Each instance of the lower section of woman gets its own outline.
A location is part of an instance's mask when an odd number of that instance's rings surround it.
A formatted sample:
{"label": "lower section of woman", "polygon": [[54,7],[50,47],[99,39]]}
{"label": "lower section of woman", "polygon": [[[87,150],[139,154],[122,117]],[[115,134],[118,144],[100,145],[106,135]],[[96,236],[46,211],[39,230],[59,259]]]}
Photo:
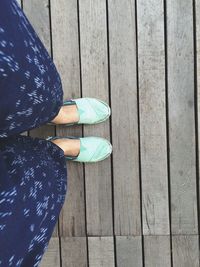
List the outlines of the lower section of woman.
{"label": "lower section of woman", "polygon": [[[20,133],[33,129],[47,123],[69,124],[73,123],[82,124],[91,124],[103,122],[110,116],[110,107],[103,101],[90,98],[86,98],[63,101],[63,91],[60,77],[55,66],[48,53],[23,12],[15,0],[0,0],[0,7],[0,267],[34,267],[38,266],[47,247],[61,210],[64,203],[67,190],[67,170],[66,159],[81,162],[96,162],[107,158],[112,151],[112,147],[108,140],[98,137],[50,137],[43,139],[20,135]],[[72,113],[76,111],[76,116],[70,116],[70,109]],[[73,104],[75,108],[69,109]]]}
{"label": "lower section of woman", "polygon": [[23,132],[37,127],[51,121],[58,113],[63,103],[63,91],[60,77],[50,56],[23,12],[15,0],[0,0],[0,7],[0,267],[7,267],[12,266],[37,267],[47,247],[64,202],[67,189],[67,169],[64,151],[53,143],[47,140],[19,135]]}
{"label": "lower section of woman", "polygon": [[55,226],[65,199],[67,188],[67,172],[65,159],[63,150],[51,142],[41,139],[18,135],[16,135],[4,139],[0,139],[0,230],[0,266],[6,267],[11,266],[38,266],[44,253],[47,248],[49,241]]}
{"label": "lower section of woman", "polygon": [[63,103],[63,93],[61,79],[59,74],[50,56],[22,10],[18,5],[17,0],[1,0],[0,3],[0,138],[23,132],[35,128],[52,120],[58,113]]}

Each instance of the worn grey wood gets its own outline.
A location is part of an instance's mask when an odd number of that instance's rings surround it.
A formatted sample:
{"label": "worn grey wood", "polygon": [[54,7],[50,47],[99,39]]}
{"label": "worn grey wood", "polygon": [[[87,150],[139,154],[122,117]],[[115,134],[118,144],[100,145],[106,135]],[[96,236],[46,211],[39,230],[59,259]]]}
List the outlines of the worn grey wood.
{"label": "worn grey wood", "polygon": [[145,263],[145,267],[170,267],[171,265],[170,245],[170,237],[168,236],[157,236],[153,235],[155,236],[145,236],[144,239],[144,247]]}
{"label": "worn grey wood", "polygon": [[[122,0],[108,0],[109,26],[109,37],[110,59],[111,98],[112,110],[112,142],[114,147],[113,156],[114,189],[115,227],[115,235],[138,235],[141,233],[140,200],[139,177],[139,165],[138,142],[138,121],[137,98],[136,63],[136,46],[135,11],[135,1]],[[121,162],[124,155],[127,158],[122,163]]]}
{"label": "worn grey wood", "polygon": [[116,236],[116,252],[117,262],[117,266],[122,267],[141,267],[143,266],[142,257],[142,245],[141,236]]}
{"label": "worn grey wood", "polygon": [[67,267],[84,267],[88,266],[87,261],[87,249],[86,245],[87,245],[86,237],[63,237],[61,238],[62,256],[63,254],[62,261],[62,266]]}
{"label": "worn grey wood", "polygon": [[[108,69],[107,46],[107,36],[106,13],[106,1],[90,0],[79,1],[80,9],[79,8],[80,23],[80,38],[81,60],[82,86],[82,97],[94,97],[100,99],[109,103],[108,82]],[[87,222],[87,233],[90,235],[112,235],[113,231],[112,222],[112,205],[111,182],[111,156],[106,159],[96,163],[85,165],[86,202]],[[103,123],[96,125],[84,125],[84,136],[99,136],[110,140],[109,125],[109,119]]]}
{"label": "worn grey wood", "polygon": [[172,233],[177,234],[191,234],[198,233],[197,216],[196,176],[195,141],[195,128],[194,105],[194,69],[193,24],[193,7],[192,0],[176,0],[178,1],[169,0],[167,3],[167,29],[168,63],[168,88],[169,110],[169,130],[170,152],[170,169],[171,191],[171,207]]}
{"label": "worn grey wood", "polygon": [[[200,157],[200,117],[200,74],[199,76],[200,68],[200,18],[199,14],[200,6],[200,0],[195,0],[195,4],[196,24],[196,50],[194,55],[196,60],[197,66],[196,72],[197,74],[195,78],[196,78],[197,84],[197,97],[196,102],[197,110],[197,114],[198,122],[197,120],[198,126],[198,137],[197,135],[198,141],[198,147],[196,147],[198,154],[199,159]],[[195,164],[198,164],[197,167],[200,171],[200,161]],[[197,177],[197,178],[200,183],[200,177]],[[199,182],[199,188],[198,188],[200,191],[200,184]],[[200,201],[200,199],[197,199],[197,201]],[[200,210],[198,210],[198,214],[200,211]]]}
{"label": "worn grey wood", "polygon": [[89,266],[94,267],[114,267],[114,254],[113,237],[102,236],[100,237],[88,237],[88,244],[89,262]]}
{"label": "worn grey wood", "polygon": [[196,235],[177,235],[172,237],[172,242],[173,262],[173,266],[178,267],[186,267],[190,266],[195,267],[199,266],[199,253],[198,236]]}
{"label": "worn grey wood", "polygon": [[[79,54],[78,26],[77,9],[77,1],[71,0],[60,0],[58,1],[51,1],[51,17],[52,27],[53,49],[53,55],[54,61],[61,76],[64,94],[64,98],[78,98],[81,96],[80,87],[80,77]],[[68,177],[68,186],[66,200],[60,216],[60,230],[61,236],[85,236],[85,208],[84,183],[83,168],[82,164],[68,161],[67,163]],[[62,136],[70,135],[75,136],[82,136],[82,131],[81,126],[71,127],[64,127],[58,126],[56,134]]]}
{"label": "worn grey wood", "polygon": [[143,221],[143,234],[169,234],[169,221],[168,198],[168,185],[167,162],[166,140],[165,85],[165,65],[164,42],[164,26],[163,1],[143,0],[137,2],[138,31],[139,87],[140,124],[141,152],[142,184],[142,199]]}
{"label": "worn grey wood", "polygon": [[[50,34],[49,11],[48,0],[24,0],[23,3],[23,9],[25,13],[33,27],[40,39],[43,43],[49,54],[51,54],[51,48],[50,50],[51,45]],[[29,130],[29,135],[33,137],[36,137],[45,138],[49,135],[53,135],[54,133],[54,127],[45,125],[40,127],[39,127],[30,131]],[[54,229],[53,236],[58,236],[58,223],[57,223]]]}
{"label": "worn grey wood", "polygon": [[58,267],[60,266],[60,262],[59,245],[59,238],[57,237],[52,237],[50,240],[46,251],[42,258],[40,265],[40,267]]}

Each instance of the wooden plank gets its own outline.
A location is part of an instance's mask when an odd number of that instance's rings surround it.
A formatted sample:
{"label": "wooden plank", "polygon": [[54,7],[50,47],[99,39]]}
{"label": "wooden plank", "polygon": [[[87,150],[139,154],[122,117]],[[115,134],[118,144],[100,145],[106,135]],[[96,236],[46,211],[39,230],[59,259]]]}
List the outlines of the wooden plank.
{"label": "wooden plank", "polygon": [[141,267],[143,266],[142,257],[142,249],[141,236],[116,236],[116,252],[117,262],[117,266],[124,267],[133,267],[133,263],[134,263],[134,267]]}
{"label": "wooden plank", "polygon": [[170,237],[168,236],[145,236],[144,239],[144,243],[145,267],[161,267],[159,266],[166,267],[170,267],[171,265],[170,245]]}
{"label": "wooden plank", "polygon": [[[39,37],[45,46],[50,55],[51,40],[50,39],[50,32],[49,15],[49,11],[48,0],[24,0],[23,3],[23,9],[30,22],[34,28]],[[30,136],[35,137],[45,138],[49,135],[54,135],[54,127],[45,125],[35,129],[29,131]],[[55,228],[54,229],[53,236],[58,236],[58,223],[57,223]]]}
{"label": "wooden plank", "polygon": [[176,0],[178,1],[169,0],[167,3],[167,23],[168,71],[168,88],[169,110],[169,130],[170,152],[170,169],[171,191],[171,204],[172,234],[191,234],[198,233],[197,216],[196,176],[195,141],[195,128],[194,105],[194,69],[193,24],[193,0]]}
{"label": "wooden plank", "polygon": [[[197,82],[197,97],[196,95],[197,114],[198,122],[197,120],[198,132],[198,137],[197,135],[198,141],[198,147],[196,147],[199,159],[200,159],[200,18],[199,14],[200,6],[200,0],[195,0],[194,5],[195,3],[195,9],[194,11],[196,15],[195,17],[196,21],[195,20],[196,26],[196,47],[196,51],[194,51],[195,55],[196,63],[196,74],[195,78]],[[195,164],[198,164],[197,169],[198,167],[200,171],[200,160]],[[199,184],[199,193],[200,191],[200,182]],[[199,181],[200,177],[197,177],[198,181]],[[200,198],[196,200],[199,202],[200,200]],[[198,210],[198,216],[200,211],[200,210]]]}
{"label": "wooden plank", "polygon": [[[80,21],[81,61],[82,85],[82,93],[83,97],[94,97],[100,99],[109,103],[108,86],[108,70],[107,47],[107,36],[106,13],[106,1],[90,0],[79,1],[80,9],[79,8]],[[111,156],[106,159],[96,163],[85,165],[85,178],[86,190],[87,231],[89,235],[112,235],[113,231],[112,226],[112,206],[111,183]],[[95,125],[84,125],[84,136],[99,136],[110,140],[109,125],[109,119],[103,123]]]}
{"label": "wooden plank", "polygon": [[[112,140],[114,149],[113,154],[114,187],[115,227],[115,235],[140,235],[141,231],[139,175],[138,135],[138,124],[137,95],[136,64],[136,41],[135,18],[135,1],[122,0],[108,0],[109,22],[109,37],[110,59],[111,92],[112,114]],[[127,160],[123,160],[123,164],[121,163],[122,159],[122,155],[126,155]]]}
{"label": "wooden plank", "polygon": [[114,267],[114,254],[113,237],[109,237],[103,236],[105,237],[88,237],[88,244],[89,262],[89,266],[96,267]]}
{"label": "wooden plank", "polygon": [[62,262],[62,266],[69,267],[84,267],[88,266],[87,261],[87,244],[86,237],[62,237],[61,239],[62,255],[64,256]]}
{"label": "wooden plank", "polygon": [[172,236],[172,241],[173,261],[173,266],[180,267],[189,267],[187,266],[198,267],[199,265],[199,255],[198,236],[196,235],[189,235],[181,236],[183,235]]}
{"label": "wooden plank", "polygon": [[40,265],[40,267],[55,267],[55,266],[59,267],[60,265],[59,247],[59,238],[57,237],[52,237],[50,240],[46,251],[42,258]]}
{"label": "wooden plank", "polygon": [[142,189],[143,232],[145,234],[155,234],[160,235],[169,234],[169,222],[168,199],[168,183],[167,162],[166,139],[165,84],[165,66],[164,43],[164,27],[163,4],[163,0],[154,1],[152,0],[143,0],[137,2],[138,32],[139,80],[139,95],[140,117],[141,153]]}
{"label": "wooden plank", "polygon": [[[79,55],[78,25],[77,10],[77,1],[71,0],[60,0],[58,1],[51,1],[51,15],[52,27],[53,49],[53,55],[54,61],[61,76],[64,94],[64,98],[79,98],[81,94],[80,89],[80,78]],[[60,232],[61,236],[85,236],[85,208],[84,183],[83,164],[67,161],[68,179],[68,190],[65,203],[60,216]],[[62,136],[70,135],[75,136],[82,136],[82,130],[80,126],[66,127],[59,126],[57,129],[57,135]]]}

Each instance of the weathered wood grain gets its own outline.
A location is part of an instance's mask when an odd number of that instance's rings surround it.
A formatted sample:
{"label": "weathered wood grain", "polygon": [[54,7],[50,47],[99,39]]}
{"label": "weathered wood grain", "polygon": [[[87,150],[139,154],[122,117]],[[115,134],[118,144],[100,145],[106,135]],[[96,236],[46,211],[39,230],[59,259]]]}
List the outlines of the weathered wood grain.
{"label": "weathered wood grain", "polygon": [[[135,1],[119,0],[108,0],[109,26],[109,39],[110,61],[110,75],[111,93],[112,115],[112,140],[114,149],[113,154],[114,191],[115,225],[115,235],[139,235],[141,232],[140,205],[139,170],[138,137],[138,119],[137,100],[136,59],[136,37],[135,14]],[[122,158],[126,158],[122,165]]]}
{"label": "weathered wood grain", "polygon": [[[106,1],[90,0],[84,0],[79,2],[80,30],[81,66],[82,80],[82,97],[94,97],[106,101],[109,105],[108,78],[108,69],[107,46],[107,35],[106,12]],[[113,231],[112,218],[112,205],[111,182],[111,156],[106,159],[96,163],[85,165],[86,204],[87,220],[87,233],[90,235],[112,235]],[[84,125],[84,136],[99,136],[110,140],[109,125],[109,120],[106,121],[97,125]]]}
{"label": "weathered wood grain", "polygon": [[168,81],[169,121],[170,162],[171,197],[171,204],[172,234],[191,234],[198,233],[197,216],[196,176],[195,141],[195,128],[194,105],[194,58],[193,35],[193,15],[192,0],[179,0],[175,1],[169,0],[167,3],[167,31],[168,63]]}
{"label": "weathered wood grain", "polygon": [[195,267],[199,266],[199,255],[198,236],[196,235],[184,235],[186,236],[180,235],[175,235],[177,236],[172,236],[172,242],[173,262],[173,266],[178,267],[186,267],[190,266]]}
{"label": "weathered wood grain", "polygon": [[171,265],[170,245],[170,237],[168,236],[157,236],[153,235],[155,236],[145,236],[144,239],[144,243],[145,267],[170,267]]}
{"label": "weathered wood grain", "polygon": [[113,237],[109,237],[103,236],[105,237],[88,237],[88,244],[89,262],[89,266],[96,267],[114,267],[114,252],[113,241]]}
{"label": "weathered wood grain", "polygon": [[67,267],[84,267],[88,266],[87,261],[87,244],[86,237],[63,237],[61,238],[62,256],[63,254],[62,261],[62,266]]}
{"label": "weathered wood grain", "polygon": [[[73,0],[60,0],[58,1],[51,1],[51,17],[52,27],[53,49],[53,55],[54,61],[61,76],[64,94],[64,98],[77,98],[81,97],[80,86],[79,45],[78,34],[77,2]],[[68,179],[68,189],[65,203],[60,216],[60,230],[61,236],[85,236],[85,200],[83,167],[81,163],[78,163],[67,161]],[[71,135],[74,136],[82,136],[82,131],[81,126],[69,127],[57,126],[56,135],[61,136]]]}
{"label": "weathered wood grain", "polygon": [[122,267],[141,267],[143,266],[142,257],[142,247],[141,236],[116,236],[116,252],[117,262],[117,266]]}
{"label": "weathered wood grain", "polygon": [[165,61],[164,38],[164,26],[163,1],[142,0],[137,2],[138,35],[139,91],[140,121],[141,158],[142,186],[143,234],[151,234],[156,235],[169,234],[169,221],[168,198],[168,183],[167,162],[166,139],[165,84]]}
{"label": "weathered wood grain", "polygon": [[60,266],[60,262],[59,245],[59,238],[57,237],[52,237],[50,240],[46,251],[42,258],[40,265],[40,267],[58,267]]}
{"label": "weathered wood grain", "polygon": [[[194,1],[195,7],[195,11],[194,9],[195,14],[193,14],[193,16],[196,15],[195,18],[196,19],[195,23],[196,27],[195,30],[196,30],[195,34],[196,40],[195,39],[196,48],[195,46],[196,50],[194,51],[195,61],[196,59],[195,79],[197,83],[197,87],[196,89],[197,91],[195,97],[196,97],[195,102],[197,109],[197,128],[198,132],[197,133],[198,143],[198,147],[196,147],[199,159],[200,159],[200,12],[199,13],[200,7],[200,0],[196,0]],[[197,163],[196,161],[197,167],[200,171],[200,160]],[[200,182],[199,178],[200,179],[199,174],[197,178],[198,180],[198,182]],[[199,184],[199,193],[200,191],[200,183]],[[196,200],[198,201],[199,204],[200,198]],[[199,214],[200,210],[198,210],[198,212]]]}

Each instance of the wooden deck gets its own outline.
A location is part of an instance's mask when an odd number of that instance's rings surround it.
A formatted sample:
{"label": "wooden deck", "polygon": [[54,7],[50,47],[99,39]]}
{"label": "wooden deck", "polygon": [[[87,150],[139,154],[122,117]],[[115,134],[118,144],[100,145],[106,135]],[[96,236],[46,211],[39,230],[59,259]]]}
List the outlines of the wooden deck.
{"label": "wooden deck", "polygon": [[[200,122],[198,123],[200,84],[200,53],[200,0],[86,0],[23,0],[23,9],[54,60],[62,78],[65,98],[94,97],[102,99],[110,104],[112,111],[111,119],[99,125],[72,127],[57,127],[56,133],[60,135],[69,135],[99,136],[109,139],[113,145],[113,152],[111,157],[99,163],[91,164],[68,163],[68,190],[65,203],[47,251],[42,261],[41,267],[81,267],[85,266],[96,267],[194,267],[199,266],[199,159],[198,139],[200,131]],[[53,134],[55,129],[49,125],[31,131],[29,135],[44,137]]]}

